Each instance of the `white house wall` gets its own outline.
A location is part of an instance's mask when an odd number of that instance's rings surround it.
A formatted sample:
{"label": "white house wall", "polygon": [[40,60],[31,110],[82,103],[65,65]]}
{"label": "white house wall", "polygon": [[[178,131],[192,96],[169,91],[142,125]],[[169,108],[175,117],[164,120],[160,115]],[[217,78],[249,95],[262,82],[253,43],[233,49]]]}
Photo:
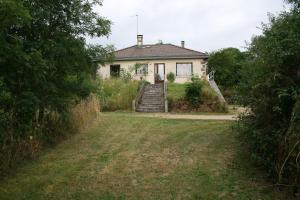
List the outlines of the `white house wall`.
{"label": "white house wall", "polygon": [[[202,59],[174,59],[170,60],[154,60],[132,61],[118,61],[111,63],[107,64],[104,66],[99,67],[98,74],[103,78],[110,78],[110,65],[120,65],[120,69],[122,70],[130,71],[130,69],[132,69],[135,64],[148,64],[148,73],[146,77],[145,78],[148,82],[153,83],[154,83],[154,65],[157,63],[164,63],[165,65],[165,80],[167,80],[166,77],[168,73],[173,72],[175,75],[175,82],[178,83],[183,83],[188,82],[191,80],[191,76],[176,76],[176,63],[186,63],[191,62],[193,67],[193,74],[201,78],[205,78],[206,76],[206,63],[207,62]],[[133,76],[135,80],[140,80],[141,76],[142,75],[135,75],[135,71],[132,71]]]}

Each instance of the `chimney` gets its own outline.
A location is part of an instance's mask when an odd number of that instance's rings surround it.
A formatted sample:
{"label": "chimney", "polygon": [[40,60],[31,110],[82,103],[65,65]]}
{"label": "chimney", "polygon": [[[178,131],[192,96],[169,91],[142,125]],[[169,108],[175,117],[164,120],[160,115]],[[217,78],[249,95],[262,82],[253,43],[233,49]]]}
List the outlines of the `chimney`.
{"label": "chimney", "polygon": [[143,44],[143,35],[137,35],[137,44],[138,46],[142,46]]}
{"label": "chimney", "polygon": [[181,47],[184,48],[185,48],[185,41],[181,41]]}

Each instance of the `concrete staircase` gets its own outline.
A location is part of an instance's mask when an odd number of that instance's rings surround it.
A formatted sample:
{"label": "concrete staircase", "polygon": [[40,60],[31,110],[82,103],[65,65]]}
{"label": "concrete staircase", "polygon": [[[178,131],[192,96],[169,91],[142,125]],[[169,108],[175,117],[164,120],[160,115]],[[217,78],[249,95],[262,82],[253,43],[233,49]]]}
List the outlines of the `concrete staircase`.
{"label": "concrete staircase", "polygon": [[144,91],[139,102],[137,104],[136,111],[139,112],[164,112],[165,110],[164,91],[164,84],[160,83],[161,84],[150,84],[145,86]]}

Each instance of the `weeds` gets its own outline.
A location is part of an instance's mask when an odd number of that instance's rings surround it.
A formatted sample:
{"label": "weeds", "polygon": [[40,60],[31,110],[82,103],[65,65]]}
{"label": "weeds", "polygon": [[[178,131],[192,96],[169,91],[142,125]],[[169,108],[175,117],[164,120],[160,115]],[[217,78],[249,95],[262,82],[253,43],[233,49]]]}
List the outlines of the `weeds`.
{"label": "weeds", "polygon": [[138,93],[139,81],[124,81],[120,79],[104,79],[106,80],[99,79],[99,90],[97,94],[98,97],[103,111],[129,110],[131,110],[132,100],[134,100]]}

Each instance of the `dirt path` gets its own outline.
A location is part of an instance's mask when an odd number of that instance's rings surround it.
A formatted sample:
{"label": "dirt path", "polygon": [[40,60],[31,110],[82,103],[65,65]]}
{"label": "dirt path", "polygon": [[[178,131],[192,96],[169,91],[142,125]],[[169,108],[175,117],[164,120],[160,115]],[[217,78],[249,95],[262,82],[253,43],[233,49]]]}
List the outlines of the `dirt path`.
{"label": "dirt path", "polygon": [[234,121],[232,120],[237,120],[237,115],[206,115],[180,114],[161,113],[160,113],[145,113],[141,114],[137,114],[137,116],[144,117],[156,117],[170,119],[185,119],[202,120],[229,120]]}

